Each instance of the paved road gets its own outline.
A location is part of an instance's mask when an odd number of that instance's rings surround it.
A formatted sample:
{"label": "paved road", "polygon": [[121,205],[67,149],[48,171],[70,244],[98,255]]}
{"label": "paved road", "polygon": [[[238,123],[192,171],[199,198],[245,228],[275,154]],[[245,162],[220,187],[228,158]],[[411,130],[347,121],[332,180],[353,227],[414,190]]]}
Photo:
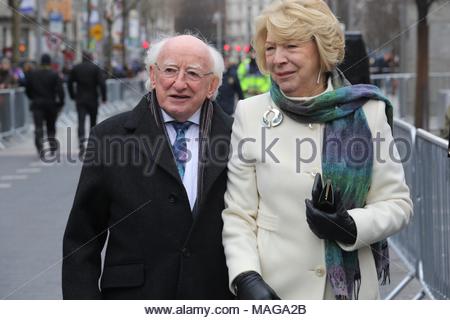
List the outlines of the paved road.
{"label": "paved road", "polygon": [[[384,298],[390,294],[397,286],[409,273],[407,266],[403,263],[396,251],[391,247],[390,252],[390,256],[391,258],[390,263],[391,279],[390,284],[385,285],[380,287],[380,293],[382,298]],[[406,287],[394,298],[397,300],[409,300],[414,299],[421,290],[421,286],[419,282],[415,279],[406,285]],[[427,299],[427,297],[423,297],[423,299]]]}
{"label": "paved road", "polygon": [[[0,286],[0,299],[61,299],[61,275],[62,237],[72,202],[81,167],[80,161],[74,161],[77,153],[75,135],[76,130],[68,130],[64,127],[58,127],[58,138],[61,143],[62,155],[57,163],[46,164],[39,161],[34,149],[31,134],[27,135],[23,141],[16,141],[12,146],[5,150],[0,150]],[[391,249],[391,285],[381,288],[382,297],[386,296],[406,275],[408,271]],[[416,295],[420,288],[417,282],[413,282],[396,298],[401,299],[411,299]]]}
{"label": "paved road", "polygon": [[[31,135],[27,135],[25,141],[0,152],[0,200],[1,206],[0,221],[0,298],[7,299],[61,299],[60,281],[61,275],[62,238],[65,225],[73,198],[81,166],[79,161],[68,162],[65,151],[60,162],[49,164],[39,161],[33,146]],[[61,142],[65,137],[64,131],[57,135]],[[72,154],[76,155],[75,148]]]}

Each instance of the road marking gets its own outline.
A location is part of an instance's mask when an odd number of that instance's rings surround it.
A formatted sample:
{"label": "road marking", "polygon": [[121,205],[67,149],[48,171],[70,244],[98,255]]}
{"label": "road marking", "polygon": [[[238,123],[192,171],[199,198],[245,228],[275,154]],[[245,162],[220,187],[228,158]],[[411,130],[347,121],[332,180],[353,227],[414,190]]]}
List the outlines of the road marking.
{"label": "road marking", "polygon": [[17,168],[16,173],[20,174],[33,173],[38,173],[42,171],[42,169],[37,167],[35,168],[28,168],[18,169]]}
{"label": "road marking", "polygon": [[48,167],[54,165],[54,162],[47,163],[40,161],[35,161],[37,162],[32,162],[28,165],[31,167]]}
{"label": "road marking", "polygon": [[38,167],[42,166],[41,162],[39,161],[37,162],[32,162],[28,165],[31,167]]}
{"label": "road marking", "polygon": [[0,183],[0,189],[4,189],[12,187],[11,186],[11,184],[7,183]]}
{"label": "road marking", "polygon": [[29,177],[26,175],[5,175],[0,177],[0,180],[5,181],[21,180],[25,180]]}

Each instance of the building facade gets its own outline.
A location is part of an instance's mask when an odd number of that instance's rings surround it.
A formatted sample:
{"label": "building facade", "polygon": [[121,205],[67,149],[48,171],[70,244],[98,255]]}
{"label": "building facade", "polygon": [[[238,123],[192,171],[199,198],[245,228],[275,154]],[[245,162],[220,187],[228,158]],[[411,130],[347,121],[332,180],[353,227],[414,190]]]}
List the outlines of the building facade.
{"label": "building facade", "polygon": [[[106,47],[108,29],[105,17],[109,13],[113,18],[113,24],[111,30],[113,39],[113,50],[117,51],[114,46],[118,44],[125,30],[125,48],[129,53],[130,59],[142,59],[141,44],[145,41],[150,41],[162,34],[172,34],[175,29],[175,16],[177,4],[182,0],[156,0],[142,1],[106,0],[29,0],[21,2],[27,4],[26,11],[21,12],[20,37],[21,60],[32,60],[39,61],[40,53],[50,53],[56,62],[62,66],[66,57],[66,52],[71,52],[70,57],[78,61],[81,60],[81,51],[87,49],[94,53],[97,60],[102,64]],[[0,5],[0,56],[9,56],[12,45],[12,10],[7,5],[5,0]],[[123,7],[129,11],[127,18],[127,28],[123,28],[121,11]],[[88,4],[90,4],[90,20],[88,24],[87,18]],[[89,44],[87,35],[88,31],[91,34]],[[57,37],[50,36],[56,30]],[[113,56],[120,56],[120,52],[115,52]]]}
{"label": "building facade", "polygon": [[225,43],[229,45],[231,53],[236,56],[241,56],[245,54],[244,48],[251,44],[251,40],[254,34],[254,20],[267,5],[273,1],[271,0],[226,0],[225,7]]}

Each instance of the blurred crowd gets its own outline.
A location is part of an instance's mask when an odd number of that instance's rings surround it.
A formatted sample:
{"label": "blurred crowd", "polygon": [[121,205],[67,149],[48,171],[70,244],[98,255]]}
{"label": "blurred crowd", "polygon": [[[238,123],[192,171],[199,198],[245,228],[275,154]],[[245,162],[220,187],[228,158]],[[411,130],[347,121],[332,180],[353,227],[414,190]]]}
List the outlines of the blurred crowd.
{"label": "blurred crowd", "polygon": [[[6,89],[18,87],[26,85],[26,76],[28,72],[34,70],[38,67],[38,63],[33,60],[25,60],[20,62],[17,66],[13,66],[9,58],[5,57],[0,59],[0,89]],[[113,63],[111,73],[104,71],[104,75],[105,79],[112,78],[137,78],[143,80],[147,80],[147,74],[143,63],[139,61],[134,61],[129,65],[121,65],[117,63]],[[74,62],[66,62],[61,66],[56,63],[52,63],[52,69],[60,75],[61,79],[65,82],[67,82],[70,73],[74,65]]]}
{"label": "blurred crowd", "polygon": [[[250,50],[247,55],[240,60],[225,53],[225,70],[218,98],[219,103],[228,114],[232,115],[237,101],[241,99],[268,91],[270,84],[270,78],[260,72],[257,66],[253,50]],[[30,60],[24,60],[14,67],[7,57],[1,58],[0,73],[0,89],[6,89],[26,86],[27,75],[33,70],[39,69],[39,65],[36,61]],[[143,61],[134,60],[128,65],[123,65],[115,61],[112,62],[110,73],[103,69],[103,73],[104,79],[116,79],[131,78],[144,81],[148,80],[148,74],[146,70]],[[65,84],[67,82],[75,64],[73,60],[64,60],[62,65],[52,60],[51,69],[58,74]]]}
{"label": "blurred crowd", "polygon": [[33,68],[32,64],[29,62],[25,63],[21,66],[15,67],[12,66],[10,60],[7,58],[2,58],[0,65],[0,89],[4,89],[13,88],[19,86],[24,86],[25,82],[25,73]]}

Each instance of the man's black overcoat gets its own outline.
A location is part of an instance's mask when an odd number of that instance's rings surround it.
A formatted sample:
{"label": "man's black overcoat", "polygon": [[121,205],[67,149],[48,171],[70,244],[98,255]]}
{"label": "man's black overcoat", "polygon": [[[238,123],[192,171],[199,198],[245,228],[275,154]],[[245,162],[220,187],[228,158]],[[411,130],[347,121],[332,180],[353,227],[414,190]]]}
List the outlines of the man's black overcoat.
{"label": "man's black overcoat", "polygon": [[[224,194],[226,186],[226,170],[232,121],[221,109],[215,105],[211,126],[210,141],[206,154],[203,197],[194,219],[190,208],[188,198],[178,173],[164,129],[158,126],[149,108],[149,99],[144,97],[135,109],[104,121],[92,130],[76,194],[65,232],[63,247],[62,286],[64,299],[226,299],[233,298],[228,288],[228,277],[222,242],[222,224],[221,213],[224,207]],[[101,252],[107,240],[103,271],[101,265]]]}

